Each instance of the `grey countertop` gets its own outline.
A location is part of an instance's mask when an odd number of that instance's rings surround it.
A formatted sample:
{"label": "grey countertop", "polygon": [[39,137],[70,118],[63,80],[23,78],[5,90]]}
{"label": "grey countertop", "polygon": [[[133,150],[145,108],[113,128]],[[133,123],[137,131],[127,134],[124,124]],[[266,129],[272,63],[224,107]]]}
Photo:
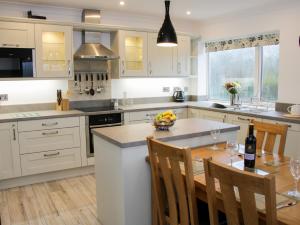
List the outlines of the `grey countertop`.
{"label": "grey countertop", "polygon": [[0,123],[7,122],[11,122],[28,120],[45,119],[53,117],[60,117],[81,116],[95,114],[107,113],[114,112],[132,112],[150,110],[155,110],[166,109],[173,108],[171,109],[182,108],[191,108],[207,110],[218,112],[248,116],[259,118],[281,121],[283,122],[300,124],[300,118],[288,118],[284,116],[284,113],[275,111],[261,112],[256,112],[244,111],[229,109],[219,109],[211,107],[212,102],[204,101],[196,102],[190,101],[185,102],[181,103],[174,102],[158,103],[136,104],[125,106],[121,105],[119,110],[111,111],[107,112],[99,112],[85,113],[77,110],[63,111],[50,110],[36,111],[21,112],[9,113],[0,113]]}
{"label": "grey countertop", "polygon": [[157,139],[165,141],[171,141],[190,138],[209,135],[212,129],[220,129],[222,133],[225,132],[235,131],[239,130],[239,126],[235,125],[206,120],[195,118],[189,119],[183,119],[176,121],[175,125],[171,127],[169,131],[158,131],[149,123],[136,124],[130,125],[111,127],[93,129],[92,132],[93,134],[110,142],[122,148],[134,147],[146,144],[146,136],[152,136]]}

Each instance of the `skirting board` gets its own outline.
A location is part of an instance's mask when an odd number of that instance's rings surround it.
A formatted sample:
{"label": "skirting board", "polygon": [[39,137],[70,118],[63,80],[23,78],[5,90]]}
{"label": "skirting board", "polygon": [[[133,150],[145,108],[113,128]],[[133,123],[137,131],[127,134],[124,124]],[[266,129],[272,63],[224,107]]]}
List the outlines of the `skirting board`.
{"label": "skirting board", "polygon": [[94,173],[95,171],[94,166],[86,166],[88,167],[83,167],[70,169],[61,171],[58,171],[46,173],[27,176],[14,178],[0,181],[0,190],[16,187],[38,183],[56,180],[72,177],[85,175]]}

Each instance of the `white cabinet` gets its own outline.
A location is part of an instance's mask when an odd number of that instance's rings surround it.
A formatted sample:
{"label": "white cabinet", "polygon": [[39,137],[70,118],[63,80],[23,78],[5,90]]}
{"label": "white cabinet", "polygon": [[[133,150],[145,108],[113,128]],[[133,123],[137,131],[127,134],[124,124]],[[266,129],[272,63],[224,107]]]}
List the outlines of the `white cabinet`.
{"label": "white cabinet", "polygon": [[[272,120],[268,120],[264,119],[263,122],[279,124],[286,124],[289,126],[287,136],[285,150],[285,155],[288,156],[296,156],[300,157],[300,124],[289,123],[276,121]],[[278,148],[279,142],[279,137],[277,137],[275,143],[275,150],[279,149]]]}
{"label": "white cabinet", "polygon": [[36,57],[37,77],[56,78],[72,78],[73,62],[72,46],[73,42],[73,31],[71,26],[46,25],[40,24],[36,24],[35,27],[36,53]]}
{"label": "white cabinet", "polygon": [[245,116],[239,115],[230,114],[228,118],[228,122],[232,124],[234,124],[240,126],[240,130],[238,132],[238,143],[241,144],[245,144],[245,140],[248,134],[249,125],[252,119],[253,120],[261,121],[262,120],[257,118]]}
{"label": "white cabinet", "polygon": [[26,132],[22,132],[19,134],[20,152],[22,154],[54,150],[61,149],[65,149],[77,147],[80,147],[80,138],[79,127],[74,127],[70,128],[56,129],[36,131]]}
{"label": "white cabinet", "polygon": [[157,44],[157,33],[148,33],[148,63],[149,69],[148,67],[149,76],[160,77],[169,76],[173,76],[177,73],[174,67],[174,59],[175,53],[174,55],[175,48],[162,47],[158,47]]}
{"label": "white cabinet", "polygon": [[5,22],[0,22],[0,47],[13,48],[35,48],[34,35],[34,26],[33,24],[25,23]]}
{"label": "white cabinet", "polygon": [[61,170],[68,169],[81,166],[81,162],[80,149],[78,148],[74,148],[70,149],[58,150],[53,151],[41,152],[31,154],[27,154],[21,155],[22,173],[23,176],[29,175]]}
{"label": "white cabinet", "polygon": [[147,75],[147,50],[148,36],[146,32],[125,31],[119,30],[113,40],[113,50],[118,52],[120,58],[119,62],[119,66],[115,65],[120,70],[114,72],[119,74],[120,77],[126,77],[130,76],[139,77]]}
{"label": "white cabinet", "polygon": [[200,116],[201,110],[193,108],[188,108],[188,118],[200,118]]}
{"label": "white cabinet", "polygon": [[17,127],[16,123],[1,123],[0,126],[0,141],[1,145],[0,150],[0,180],[5,179],[16,177],[20,176],[21,174],[20,162],[19,149],[18,138]]}
{"label": "white cabinet", "polygon": [[169,77],[186,76],[190,75],[190,66],[191,44],[191,38],[187,36],[178,36],[178,46],[174,48],[157,47],[157,33],[153,33],[129,31],[123,31],[121,30],[111,35],[112,49],[120,56],[120,60],[111,62],[112,78],[133,77]]}
{"label": "white cabinet", "polygon": [[187,76],[191,74],[190,63],[191,65],[191,59],[190,61],[191,53],[191,38],[187,36],[179,36],[177,37],[178,41],[178,45],[175,49],[174,47],[174,60],[175,74],[177,74],[179,76]]}
{"label": "white cabinet", "polygon": [[221,122],[227,122],[227,114],[219,112],[210,111],[206,110],[202,110],[199,112],[200,118],[201,118],[205,119],[210,120]]}
{"label": "white cabinet", "polygon": [[129,124],[146,123],[151,123],[156,115],[159,113],[169,110],[172,110],[173,112],[177,117],[177,119],[183,119],[187,118],[187,109],[185,108],[178,108],[174,109],[163,109],[157,110],[145,111],[129,112],[124,114],[124,118],[125,124]]}

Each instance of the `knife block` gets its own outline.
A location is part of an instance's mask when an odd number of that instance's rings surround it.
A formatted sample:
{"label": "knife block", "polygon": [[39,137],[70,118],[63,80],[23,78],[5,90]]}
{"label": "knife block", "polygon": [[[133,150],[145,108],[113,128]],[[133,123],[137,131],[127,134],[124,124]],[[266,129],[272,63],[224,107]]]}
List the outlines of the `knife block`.
{"label": "knife block", "polygon": [[61,103],[59,106],[57,102],[56,104],[56,110],[59,111],[68,111],[69,109],[69,99],[62,99]]}

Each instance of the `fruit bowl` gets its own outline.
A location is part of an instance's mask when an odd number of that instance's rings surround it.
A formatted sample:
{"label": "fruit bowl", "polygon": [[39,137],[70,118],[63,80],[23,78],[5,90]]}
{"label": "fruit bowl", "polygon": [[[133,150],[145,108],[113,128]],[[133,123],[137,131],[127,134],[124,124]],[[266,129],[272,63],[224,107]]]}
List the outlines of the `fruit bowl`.
{"label": "fruit bowl", "polygon": [[154,120],[153,125],[157,130],[165,131],[169,130],[169,128],[173,126],[176,120],[176,115],[171,111],[165,111],[167,112],[160,113],[156,115]]}

